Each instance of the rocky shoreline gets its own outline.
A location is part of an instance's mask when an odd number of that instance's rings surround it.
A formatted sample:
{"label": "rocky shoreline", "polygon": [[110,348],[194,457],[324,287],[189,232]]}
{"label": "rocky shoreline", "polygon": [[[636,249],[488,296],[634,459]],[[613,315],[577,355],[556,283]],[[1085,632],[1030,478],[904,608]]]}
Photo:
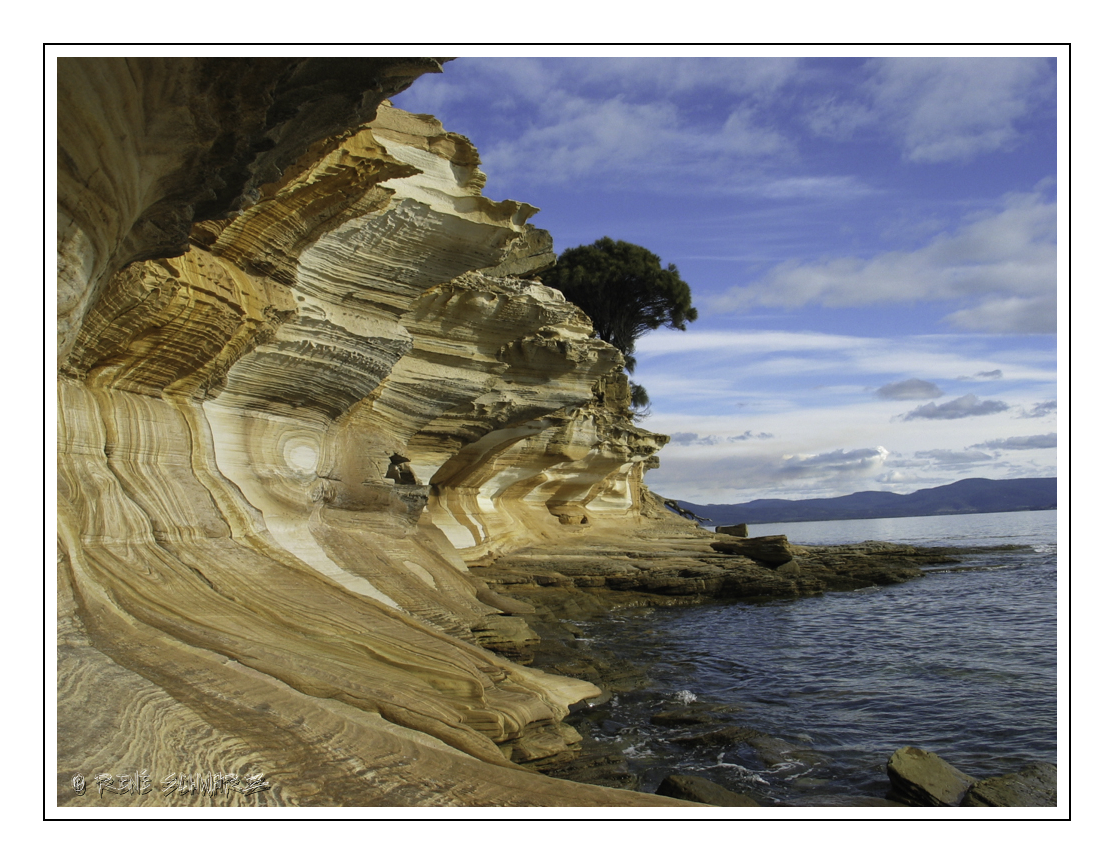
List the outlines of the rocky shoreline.
{"label": "rocky shoreline", "polygon": [[[526,549],[471,570],[486,584],[506,613],[485,633],[476,634],[485,647],[542,670],[590,682],[600,689],[601,695],[574,705],[564,725],[581,738],[579,746],[526,763],[553,777],[618,789],[655,791],[660,795],[716,806],[751,807],[771,805],[696,775],[668,774],[661,779],[638,772],[624,753],[625,742],[616,735],[622,724],[610,715],[612,699],[651,686],[646,667],[616,652],[616,646],[585,639],[585,628],[612,615],[647,615],[653,608],[736,602],[753,603],[906,582],[938,567],[962,568],[966,556],[987,551],[986,547],[919,547],[875,541],[841,546],[800,546],[780,536],[739,540],[727,535],[642,536],[637,545],[615,546],[600,541],[572,547]],[[903,747],[888,760],[891,790],[885,797],[804,793],[774,806],[1055,806],[1055,766],[1041,762],[1006,777],[975,780],[916,747]],[[695,752],[743,745],[765,766],[815,763],[824,757],[767,731],[731,724],[729,707],[692,699],[658,710],[647,718],[675,746]],[[1002,552],[1020,547],[995,547]]]}

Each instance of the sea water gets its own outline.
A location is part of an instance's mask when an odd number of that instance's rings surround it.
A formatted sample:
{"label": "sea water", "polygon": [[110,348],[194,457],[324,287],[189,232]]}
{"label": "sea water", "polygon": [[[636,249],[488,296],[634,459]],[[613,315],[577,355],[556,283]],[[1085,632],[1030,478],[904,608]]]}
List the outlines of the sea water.
{"label": "sea water", "polygon": [[[992,549],[964,558],[961,564],[929,568],[927,576],[905,583],[760,604],[738,603],[645,610],[585,627],[628,657],[644,659],[651,686],[615,697],[608,728],[643,779],[643,791],[653,791],[667,773],[698,774],[769,803],[804,803],[817,795],[883,796],[889,787],[884,764],[895,749],[908,744],[935,752],[956,767],[979,778],[1005,774],[1033,761],[1057,762],[1056,707],[1056,511],[751,525],[750,535],[784,534],[798,544],[835,544],[877,539],[925,546],[1021,546],[1011,551]],[[756,729],[768,736],[764,750],[739,743],[696,745],[682,741],[698,730],[653,725],[652,714],[687,705],[713,707],[715,723]]]}

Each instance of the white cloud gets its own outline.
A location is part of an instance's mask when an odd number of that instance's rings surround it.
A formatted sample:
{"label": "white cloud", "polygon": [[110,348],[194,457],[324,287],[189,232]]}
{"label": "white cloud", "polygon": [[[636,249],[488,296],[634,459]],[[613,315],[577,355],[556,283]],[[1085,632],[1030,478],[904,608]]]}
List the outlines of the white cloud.
{"label": "white cloud", "polygon": [[702,91],[767,100],[776,96],[781,89],[797,80],[802,63],[796,58],[616,57],[581,57],[577,58],[508,58],[494,59],[472,58],[464,60],[471,68],[497,76],[505,90],[538,100],[555,91],[623,92],[634,98],[659,97],[687,97]]}
{"label": "white cloud", "polygon": [[504,179],[528,177],[552,183],[592,178],[598,182],[669,181],[742,184],[742,178],[754,172],[750,161],[785,154],[792,149],[791,143],[775,130],[760,121],[753,110],[741,107],[729,114],[717,127],[693,127],[681,114],[676,103],[663,99],[635,103],[626,94],[603,99],[557,92],[549,94],[533,124],[518,135],[484,149],[484,168]]}
{"label": "white cloud", "polygon": [[1037,297],[1010,297],[989,299],[974,307],[953,312],[944,319],[961,330],[1006,333],[1056,333],[1057,315],[1056,297],[1053,293]]}
{"label": "white cloud", "polygon": [[904,58],[872,59],[865,64],[866,76],[849,99],[832,96],[814,98],[802,118],[813,134],[845,141],[877,129],[898,142],[905,160],[920,163],[963,162],[983,154],[1011,148],[1023,137],[1019,125],[1035,112],[1051,107],[1054,90],[1054,72],[1045,58]]}
{"label": "white cloud", "polygon": [[[793,58],[463,58],[449,65],[447,74],[437,80],[420,80],[414,89],[422,98],[402,97],[408,108],[439,113],[451,129],[480,138],[484,169],[503,188],[531,182],[547,184],[591,181],[597,188],[610,185],[625,188],[634,182],[662,189],[741,194],[774,199],[847,199],[875,193],[862,179],[846,175],[772,176],[770,170],[795,164],[799,128],[785,113],[802,83],[815,80],[815,75],[801,71],[808,62]],[[478,128],[456,128],[456,117]],[[480,106],[475,93],[493,94]]]}
{"label": "white cloud", "polygon": [[936,449],[925,451],[917,451],[914,456],[918,459],[929,460],[939,466],[956,467],[968,467],[973,463],[982,463],[993,461],[995,457],[989,454],[977,451],[960,451],[941,449]]}
{"label": "white cloud", "polygon": [[765,354],[779,352],[821,351],[844,351],[868,347],[876,341],[871,338],[809,332],[769,330],[756,330],[734,331],[729,330],[687,331],[683,333],[663,329],[646,334],[638,342],[639,357],[658,356],[679,353],[705,353],[727,349],[734,355]]}
{"label": "white cloud", "polygon": [[[683,392],[686,387],[731,399],[732,405],[742,397],[734,381],[753,380],[761,373],[782,374],[793,372],[812,374],[829,370],[836,374],[831,383],[845,383],[850,376],[859,376],[861,391],[874,375],[890,379],[911,378],[944,380],[970,378],[972,371],[992,365],[1012,382],[1030,381],[1055,382],[1055,350],[1014,354],[996,349],[999,337],[958,334],[898,338],[851,336],[800,331],[768,330],[703,330],[700,320],[685,332],[658,330],[643,336],[638,342],[639,380],[654,394],[663,380],[672,391]],[[684,363],[685,374],[678,373],[677,363]]]}
{"label": "white cloud", "polygon": [[771,199],[809,198],[813,199],[826,198],[848,199],[874,194],[875,190],[858,178],[844,175],[834,176],[792,176],[764,182],[755,187],[755,192]]}
{"label": "white cloud", "polygon": [[910,161],[931,163],[967,159],[1013,146],[1020,136],[1017,124],[1053,94],[1053,73],[1048,60],[1041,58],[887,58],[870,61],[871,76],[865,84],[872,108],[902,144],[904,157]]}
{"label": "white cloud", "polygon": [[[924,488],[946,484],[962,477],[1052,476],[1057,469],[1055,448],[1011,452],[974,443],[1047,432],[1047,421],[1018,419],[1010,412],[976,415],[954,423],[892,423],[891,402],[878,400],[868,391],[859,403],[840,400],[781,406],[766,414],[760,400],[747,395],[751,406],[716,415],[695,403],[687,413],[673,413],[677,408],[654,414],[653,429],[663,432],[694,430],[695,437],[717,439],[715,446],[666,446],[660,453],[661,467],[647,475],[651,488],[669,497],[708,503],[731,503],[763,497],[822,497],[872,489]],[[774,437],[730,441],[746,428],[766,431]],[[1032,405],[1034,398],[1026,395],[1023,403]]]}
{"label": "white cloud", "polygon": [[953,233],[939,235],[928,244],[912,251],[889,251],[870,258],[837,258],[813,262],[787,261],[773,268],[767,275],[747,285],[734,287],[711,303],[714,311],[729,312],[756,306],[796,309],[807,304],[846,307],[925,301],[957,301],[972,304],[947,316],[950,324],[961,329],[988,332],[1054,333],[1056,329],[1056,204],[1039,193],[1007,196],[997,211],[975,215]]}
{"label": "white cloud", "polygon": [[885,447],[878,447],[848,450],[840,449],[828,452],[787,454],[763,453],[719,456],[714,449],[701,450],[697,460],[674,460],[669,453],[663,453],[662,466],[648,476],[649,485],[657,491],[667,490],[668,497],[678,496],[693,501],[693,490],[700,490],[703,501],[725,503],[763,497],[815,497],[830,494],[842,494],[859,489],[884,467],[889,454]]}

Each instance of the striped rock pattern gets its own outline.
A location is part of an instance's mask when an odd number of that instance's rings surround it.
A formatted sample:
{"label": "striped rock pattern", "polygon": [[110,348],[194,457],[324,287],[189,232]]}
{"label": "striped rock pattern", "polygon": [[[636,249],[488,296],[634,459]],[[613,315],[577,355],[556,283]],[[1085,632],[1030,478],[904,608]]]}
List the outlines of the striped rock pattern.
{"label": "striped rock pattern", "polygon": [[[640,522],[642,472],[666,439],[631,426],[620,354],[593,337],[585,315],[541,282],[487,274],[529,235],[530,205],[486,200],[475,148],[432,119],[377,105],[439,61],[127,60],[88,58],[59,63],[58,608],[59,612],[58,801],[64,806],[467,805],[673,805],[650,796],[550,779],[529,769],[566,759],[579,738],[563,721],[570,704],[599,693],[592,685],[517,665],[482,646],[515,630],[492,623],[515,609],[468,574],[467,564],[515,548]],[[213,790],[211,776],[265,776],[268,787],[251,794]],[[93,784],[93,776],[149,772],[151,791]]]}

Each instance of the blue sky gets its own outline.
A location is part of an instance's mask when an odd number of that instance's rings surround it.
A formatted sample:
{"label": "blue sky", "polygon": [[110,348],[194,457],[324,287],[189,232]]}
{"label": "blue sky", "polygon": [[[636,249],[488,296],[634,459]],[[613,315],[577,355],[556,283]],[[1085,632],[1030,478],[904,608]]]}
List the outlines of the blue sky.
{"label": "blue sky", "polygon": [[872,490],[908,492],[969,477],[1034,477],[1056,475],[1056,60],[1044,57],[850,58],[542,58],[459,58],[392,100],[399,108],[432,115],[479,147],[490,198],[526,201],[542,209],[532,223],[553,233],[556,252],[606,236],[643,245],[680,269],[701,315],[685,332],[659,330],[638,341],[636,380],[650,391],[653,413],[641,425],[674,436],[647,482],[658,493],[701,503],[732,503],[764,497],[805,498]]}

